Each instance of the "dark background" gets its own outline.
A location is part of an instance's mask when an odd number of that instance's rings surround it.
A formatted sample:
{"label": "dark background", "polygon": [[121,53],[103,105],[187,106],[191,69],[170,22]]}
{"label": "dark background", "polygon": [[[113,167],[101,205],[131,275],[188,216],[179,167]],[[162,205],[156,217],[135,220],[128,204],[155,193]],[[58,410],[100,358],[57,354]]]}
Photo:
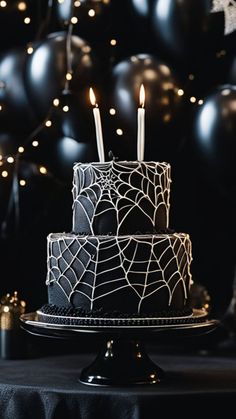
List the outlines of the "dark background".
{"label": "dark background", "polygon": [[[1,229],[0,248],[1,275],[0,295],[17,290],[27,304],[27,311],[35,310],[48,300],[45,282],[47,269],[47,234],[51,232],[70,231],[72,219],[72,163],[98,160],[92,111],[88,96],[89,86],[94,88],[101,112],[106,158],[110,149],[118,159],[136,159],[136,120],[139,86],[144,83],[146,95],[146,117],[145,160],[168,161],[172,166],[171,209],[170,227],[190,234],[193,246],[192,272],[194,281],[205,286],[211,298],[212,314],[219,317],[224,315],[232,298],[235,266],[236,139],[236,30],[229,34],[224,33],[225,16],[223,11],[211,13],[213,3],[209,0],[83,0],[79,1],[35,0],[0,2],[0,144],[0,225]],[[115,116],[109,113],[110,108],[117,110]],[[72,74],[72,80],[66,80],[66,73]],[[59,98],[59,106],[55,106],[54,98]],[[53,123],[49,128],[44,125],[49,120]],[[116,129],[121,129],[124,135],[118,135]],[[113,46],[110,40],[117,40]]]}

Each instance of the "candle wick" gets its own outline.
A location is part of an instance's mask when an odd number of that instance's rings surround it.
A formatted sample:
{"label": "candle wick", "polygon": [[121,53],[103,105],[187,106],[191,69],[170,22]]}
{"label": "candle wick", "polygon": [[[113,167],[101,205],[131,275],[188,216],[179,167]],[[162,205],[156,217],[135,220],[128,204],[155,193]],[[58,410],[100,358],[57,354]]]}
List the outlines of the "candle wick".
{"label": "candle wick", "polygon": [[98,108],[98,104],[96,103],[95,102],[95,107]]}
{"label": "candle wick", "polygon": [[118,159],[118,157],[114,156],[113,152],[112,151],[111,149],[108,153],[108,155],[110,159],[110,160],[117,161]]}

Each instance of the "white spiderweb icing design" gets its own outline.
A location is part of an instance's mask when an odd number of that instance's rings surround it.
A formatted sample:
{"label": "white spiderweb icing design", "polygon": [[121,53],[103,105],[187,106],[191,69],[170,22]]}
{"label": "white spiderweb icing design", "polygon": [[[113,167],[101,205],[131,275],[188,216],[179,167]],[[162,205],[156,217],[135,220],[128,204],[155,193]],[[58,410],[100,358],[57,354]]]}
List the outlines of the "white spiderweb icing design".
{"label": "white spiderweb icing design", "polygon": [[[109,220],[113,219],[112,224],[113,224],[112,233],[117,235],[122,234],[122,230],[125,229],[130,233],[129,224],[133,215],[139,222],[141,219],[140,228],[146,225],[150,226],[150,233],[155,232],[158,227],[158,217],[161,211],[164,216],[162,229],[169,226],[170,188],[171,179],[170,174],[170,165],[166,163],[144,162],[138,162],[134,164],[127,162],[116,162],[113,161],[102,164],[87,164],[89,165],[78,164],[74,166],[73,189],[73,230],[80,233],[79,228],[82,222],[86,224],[83,233],[94,235],[98,234],[96,227],[103,216],[106,220],[105,225],[109,224]],[[105,231],[99,231],[101,235]]]}
{"label": "white spiderweb icing design", "polygon": [[90,309],[102,298],[106,298],[124,288],[129,288],[131,292],[135,294],[137,302],[136,312],[140,314],[143,302],[157,294],[164,288],[168,291],[166,305],[170,306],[176,290],[181,285],[185,299],[187,299],[191,280],[190,265],[192,259],[191,252],[191,243],[188,235],[184,234],[162,235],[97,237],[79,237],[74,235],[54,234],[48,237],[48,270],[47,285],[58,285],[70,303],[75,293],[80,294],[89,301]]}

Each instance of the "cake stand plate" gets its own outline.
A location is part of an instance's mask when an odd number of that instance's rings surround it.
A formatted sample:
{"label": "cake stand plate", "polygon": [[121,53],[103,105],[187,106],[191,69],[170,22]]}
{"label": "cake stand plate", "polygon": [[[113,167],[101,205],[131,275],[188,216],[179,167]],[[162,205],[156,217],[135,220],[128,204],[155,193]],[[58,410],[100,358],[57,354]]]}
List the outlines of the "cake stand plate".
{"label": "cake stand plate", "polygon": [[109,327],[81,325],[77,326],[45,323],[38,321],[38,316],[36,312],[24,314],[20,318],[22,328],[31,334],[45,337],[65,339],[77,339],[81,337],[80,335],[86,333],[95,335],[102,338],[102,343],[100,351],[92,363],[83,369],[79,378],[80,382],[87,385],[106,386],[121,386],[155,384],[159,383],[164,377],[164,371],[150,359],[145,349],[144,341],[148,338],[153,337],[157,337],[161,341],[166,338],[170,339],[182,336],[199,336],[212,331],[221,323],[217,320],[210,320],[206,319],[200,322],[184,323],[151,326],[141,327],[137,326],[129,327]]}

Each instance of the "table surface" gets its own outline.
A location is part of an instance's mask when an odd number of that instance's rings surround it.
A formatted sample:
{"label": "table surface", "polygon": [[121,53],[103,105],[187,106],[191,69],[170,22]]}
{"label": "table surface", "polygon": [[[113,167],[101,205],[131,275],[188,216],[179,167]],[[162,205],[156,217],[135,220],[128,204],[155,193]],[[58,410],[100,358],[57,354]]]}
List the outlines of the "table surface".
{"label": "table surface", "polygon": [[225,406],[225,412],[235,406],[236,394],[236,349],[234,354],[226,356],[199,353],[195,354],[177,354],[157,352],[149,353],[150,358],[165,371],[165,378],[158,384],[154,385],[122,387],[102,387],[90,386],[83,384],[78,381],[81,370],[89,364],[95,358],[96,354],[70,354],[39,356],[33,359],[15,360],[0,360],[0,419],[71,419],[146,419],[158,417],[153,413],[163,409],[168,413],[178,410],[182,411],[187,402],[193,403],[195,413],[202,413],[209,409]]}

